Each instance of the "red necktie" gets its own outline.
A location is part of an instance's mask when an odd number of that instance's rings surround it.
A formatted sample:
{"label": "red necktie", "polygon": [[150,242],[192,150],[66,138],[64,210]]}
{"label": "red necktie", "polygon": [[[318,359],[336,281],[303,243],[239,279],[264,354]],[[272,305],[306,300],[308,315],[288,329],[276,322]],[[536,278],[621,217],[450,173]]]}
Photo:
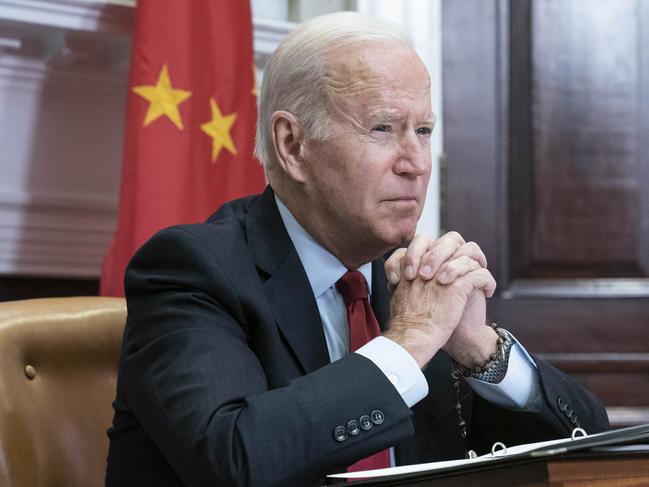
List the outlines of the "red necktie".
{"label": "red necktie", "polygon": [[[369,302],[368,295],[368,286],[362,273],[358,271],[347,271],[336,284],[336,288],[343,298],[346,306],[349,325],[349,350],[353,352],[374,338],[380,335],[380,328]],[[348,467],[349,472],[383,468],[390,467],[390,461],[389,448],[361,460]]]}

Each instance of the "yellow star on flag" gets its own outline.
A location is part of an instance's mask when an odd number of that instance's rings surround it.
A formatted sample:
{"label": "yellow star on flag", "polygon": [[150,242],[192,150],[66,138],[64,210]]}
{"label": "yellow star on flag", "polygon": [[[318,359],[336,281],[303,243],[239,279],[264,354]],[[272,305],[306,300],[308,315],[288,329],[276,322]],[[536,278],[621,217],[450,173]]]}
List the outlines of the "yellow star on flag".
{"label": "yellow star on flag", "polygon": [[133,92],[141,96],[150,102],[145,118],[144,125],[145,127],[160,117],[166,115],[176,127],[182,130],[184,128],[177,106],[191,96],[190,91],[173,88],[171,82],[168,72],[168,66],[164,64],[159,75],[156,85],[145,85],[137,86],[132,88]]}
{"label": "yellow star on flag", "polygon": [[222,148],[228,150],[231,154],[236,155],[236,148],[230,134],[230,130],[236,119],[237,114],[233,113],[226,116],[223,116],[214,98],[210,97],[210,102],[212,118],[209,122],[203,123],[200,127],[202,131],[212,138],[212,162],[216,161]]}

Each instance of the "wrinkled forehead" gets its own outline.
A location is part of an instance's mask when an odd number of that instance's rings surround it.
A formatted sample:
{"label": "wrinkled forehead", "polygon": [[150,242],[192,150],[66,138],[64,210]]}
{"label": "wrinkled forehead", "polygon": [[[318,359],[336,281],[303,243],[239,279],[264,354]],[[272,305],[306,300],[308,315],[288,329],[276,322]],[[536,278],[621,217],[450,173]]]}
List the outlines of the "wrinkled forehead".
{"label": "wrinkled forehead", "polygon": [[396,97],[403,96],[420,100],[424,103],[430,103],[430,77],[425,66],[412,48],[403,42],[383,41],[366,41],[338,47],[328,52],[324,77],[325,89],[330,101],[336,102],[357,100],[360,95],[366,96],[371,93],[381,97],[390,94]]}

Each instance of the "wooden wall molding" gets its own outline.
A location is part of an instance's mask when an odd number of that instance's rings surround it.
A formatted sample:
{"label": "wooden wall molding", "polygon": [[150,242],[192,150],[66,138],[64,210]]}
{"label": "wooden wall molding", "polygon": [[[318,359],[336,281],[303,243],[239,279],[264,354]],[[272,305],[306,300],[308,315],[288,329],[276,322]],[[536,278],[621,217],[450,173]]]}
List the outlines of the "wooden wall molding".
{"label": "wooden wall molding", "polygon": [[116,212],[118,200],[117,195],[111,196],[100,195],[92,193],[74,193],[47,191],[43,190],[31,193],[24,192],[0,190],[0,211],[11,211],[16,208],[28,207],[35,210],[48,210],[53,208],[59,210],[76,209],[83,205],[84,208],[93,211],[104,211],[108,213]]}
{"label": "wooden wall molding", "polygon": [[19,22],[80,31],[101,32],[130,33],[133,22],[133,12],[134,0],[117,2],[96,2],[84,0],[0,0],[0,18]]}
{"label": "wooden wall molding", "polygon": [[649,374],[649,353],[539,353],[537,356],[566,372],[570,374],[574,373],[617,372],[644,372]]}
{"label": "wooden wall molding", "polygon": [[[107,1],[69,0],[0,0],[0,19],[29,24],[34,24],[70,30],[92,32],[106,32],[130,34],[133,25],[135,0],[111,0]],[[270,55],[279,41],[298,24],[291,22],[269,19],[253,18],[255,54]]]}
{"label": "wooden wall molding", "polygon": [[127,85],[127,70],[111,71],[95,70],[91,71],[79,69],[59,69],[51,67],[41,60],[32,60],[19,57],[12,57],[6,56],[0,59],[0,88],[23,91],[40,91],[46,85],[74,89],[79,88],[85,90],[118,93],[124,93]]}
{"label": "wooden wall molding", "polygon": [[639,298],[649,297],[649,279],[643,278],[603,278],[581,279],[514,279],[501,293],[502,299],[529,298]]}
{"label": "wooden wall molding", "polygon": [[23,193],[0,192],[0,274],[15,274],[39,276],[96,277],[108,243],[112,237],[117,203],[115,199],[95,195],[46,193],[27,195]]}
{"label": "wooden wall molding", "polygon": [[622,427],[649,423],[649,408],[637,407],[607,407],[607,412],[611,426],[614,427]]}

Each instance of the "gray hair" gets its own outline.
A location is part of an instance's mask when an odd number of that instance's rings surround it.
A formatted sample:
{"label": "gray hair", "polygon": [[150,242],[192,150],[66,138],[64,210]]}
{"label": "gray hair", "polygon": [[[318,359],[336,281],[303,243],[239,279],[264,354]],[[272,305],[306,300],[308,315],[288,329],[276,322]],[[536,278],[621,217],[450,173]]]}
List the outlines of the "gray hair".
{"label": "gray hair", "polygon": [[271,132],[270,120],[273,113],[279,110],[284,110],[296,116],[311,139],[318,140],[326,140],[328,136],[327,111],[327,87],[324,82],[327,65],[327,55],[334,50],[356,42],[371,41],[385,41],[411,45],[410,40],[397,24],[376,18],[363,16],[354,12],[340,12],[316,18],[300,26],[285,37],[272,55],[265,68],[261,92],[256,134],[255,155],[266,168],[271,167],[275,158]]}

